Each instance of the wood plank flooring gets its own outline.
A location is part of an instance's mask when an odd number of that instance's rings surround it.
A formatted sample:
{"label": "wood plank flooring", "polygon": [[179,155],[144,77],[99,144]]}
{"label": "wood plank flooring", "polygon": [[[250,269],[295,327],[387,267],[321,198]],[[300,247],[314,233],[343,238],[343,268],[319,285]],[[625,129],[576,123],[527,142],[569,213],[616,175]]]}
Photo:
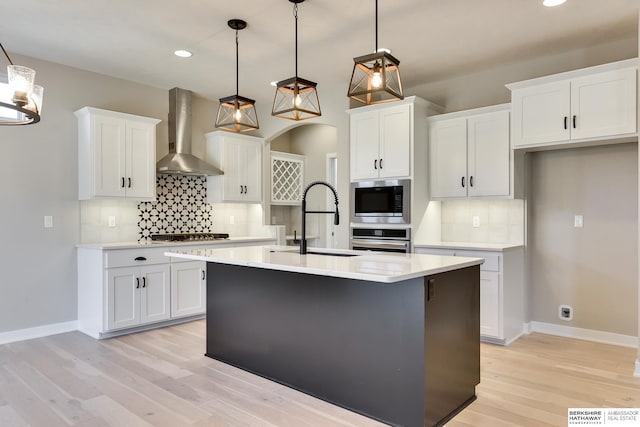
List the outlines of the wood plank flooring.
{"label": "wood plank flooring", "polygon": [[[382,426],[378,422],[203,356],[205,345],[205,322],[197,321],[176,326],[100,341],[75,332],[0,346],[0,427],[113,426],[194,426],[199,427],[230,426],[344,426]],[[478,399],[447,424],[452,427],[481,426],[567,426],[567,407],[640,407],[640,379],[631,375],[638,350],[532,333],[508,347],[485,344],[481,346],[481,383],[477,389]]]}

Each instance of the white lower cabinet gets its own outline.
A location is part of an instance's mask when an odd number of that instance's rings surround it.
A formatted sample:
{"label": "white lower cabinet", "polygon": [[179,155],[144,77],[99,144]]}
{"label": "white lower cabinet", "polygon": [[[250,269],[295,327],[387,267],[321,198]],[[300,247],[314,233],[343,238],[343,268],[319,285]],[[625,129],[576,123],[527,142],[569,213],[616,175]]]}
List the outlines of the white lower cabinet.
{"label": "white lower cabinet", "polygon": [[484,251],[461,249],[444,249],[440,247],[422,247],[416,244],[415,253],[465,257],[482,258],[486,261],[480,265],[480,332],[481,340],[505,345],[510,343],[523,334],[525,322],[524,303],[524,252],[521,246],[492,251]]}
{"label": "white lower cabinet", "polygon": [[112,330],[137,326],[143,324],[166,320],[170,318],[170,310],[169,299],[170,295],[169,268],[168,263],[144,267],[134,267],[114,268],[106,270],[107,291],[107,329]]}
{"label": "white lower cabinet", "polygon": [[206,313],[206,262],[202,261],[189,261],[187,262],[172,262],[171,267],[171,316],[174,318]]}

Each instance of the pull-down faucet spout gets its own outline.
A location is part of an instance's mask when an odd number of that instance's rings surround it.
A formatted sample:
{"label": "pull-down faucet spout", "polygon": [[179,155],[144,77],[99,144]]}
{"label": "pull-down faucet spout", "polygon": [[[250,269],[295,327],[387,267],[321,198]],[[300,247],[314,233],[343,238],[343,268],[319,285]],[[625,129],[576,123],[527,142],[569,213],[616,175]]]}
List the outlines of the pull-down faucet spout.
{"label": "pull-down faucet spout", "polygon": [[[320,181],[316,181],[309,184],[304,191],[302,199],[302,204],[301,208],[302,212],[302,220],[300,246],[300,254],[307,254],[306,228],[306,214],[334,214],[334,225],[339,225],[338,197],[335,188],[327,182]],[[306,206],[306,198],[309,190],[316,185],[323,185],[329,188],[333,193],[335,200],[335,211],[307,211]]]}

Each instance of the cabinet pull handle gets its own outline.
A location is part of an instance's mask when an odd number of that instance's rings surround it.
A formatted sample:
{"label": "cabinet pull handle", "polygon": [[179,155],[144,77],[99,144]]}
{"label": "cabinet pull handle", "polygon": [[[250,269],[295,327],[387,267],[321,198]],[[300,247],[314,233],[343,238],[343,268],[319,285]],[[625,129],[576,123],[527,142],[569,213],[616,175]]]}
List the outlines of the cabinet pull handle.
{"label": "cabinet pull handle", "polygon": [[431,301],[435,296],[435,284],[436,280],[434,279],[429,279],[427,283],[427,301]]}
{"label": "cabinet pull handle", "polygon": [[383,169],[383,161],[382,157],[379,161],[379,168],[382,169]]}
{"label": "cabinet pull handle", "polygon": [[132,182],[131,178],[129,176],[128,181],[128,188],[131,188]]}
{"label": "cabinet pull handle", "polygon": [[577,116],[575,115],[574,114],[572,120],[573,124],[573,128],[576,129],[577,125],[576,127],[576,120]]}
{"label": "cabinet pull handle", "polygon": [[567,116],[564,116],[564,129],[567,130],[568,128],[567,122],[568,118]]}
{"label": "cabinet pull handle", "polygon": [[202,280],[205,280],[205,272],[203,269],[201,273],[202,273]]}
{"label": "cabinet pull handle", "polygon": [[141,256],[139,256],[133,259],[136,261],[146,261],[147,259],[148,258]]}
{"label": "cabinet pull handle", "polygon": [[461,185],[464,189],[465,185],[465,179],[464,175],[461,179]]}
{"label": "cabinet pull handle", "polygon": [[374,169],[376,170],[378,169],[377,164],[378,160],[376,158],[374,161]]}
{"label": "cabinet pull handle", "polygon": [[121,183],[121,188],[125,188],[125,177],[122,177],[121,180],[122,180]]}
{"label": "cabinet pull handle", "polygon": [[137,282],[136,288],[139,289],[140,287],[140,281],[138,277],[136,277],[136,284]]}
{"label": "cabinet pull handle", "polygon": [[143,279],[143,286],[141,287],[145,288],[146,286],[146,277],[143,276],[142,281]]}
{"label": "cabinet pull handle", "polygon": [[470,187],[473,187],[473,176],[470,176],[469,179],[469,183]]}
{"label": "cabinet pull handle", "polygon": [[247,186],[245,184],[244,189],[244,194],[247,194],[248,190]]}

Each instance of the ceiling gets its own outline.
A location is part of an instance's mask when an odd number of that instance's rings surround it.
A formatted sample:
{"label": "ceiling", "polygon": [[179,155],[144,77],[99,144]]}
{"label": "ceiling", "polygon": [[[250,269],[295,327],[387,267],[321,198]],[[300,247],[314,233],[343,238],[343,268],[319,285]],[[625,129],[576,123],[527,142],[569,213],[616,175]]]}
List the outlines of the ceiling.
{"label": "ceiling", "polygon": [[[294,31],[293,4],[285,0],[235,0],[231,1],[201,0],[21,0],[0,3],[0,40],[9,52],[29,56],[167,89],[177,86],[191,90],[203,97],[212,99],[235,94],[235,33],[227,25],[227,19],[238,18],[246,20],[249,26],[240,33],[240,95],[260,100],[271,100],[273,92],[270,82],[294,76]],[[540,0],[382,0],[379,4],[379,46],[391,49],[399,60],[404,87],[408,87],[528,57],[577,49],[600,43],[638,36],[638,0],[569,0],[563,5],[553,8],[543,7]],[[371,53],[374,48],[374,0],[309,0],[299,5],[299,76],[317,82],[321,98],[323,85],[343,85],[346,91],[353,65],[353,57]],[[175,49],[188,49],[195,54],[188,60],[172,55]]]}

